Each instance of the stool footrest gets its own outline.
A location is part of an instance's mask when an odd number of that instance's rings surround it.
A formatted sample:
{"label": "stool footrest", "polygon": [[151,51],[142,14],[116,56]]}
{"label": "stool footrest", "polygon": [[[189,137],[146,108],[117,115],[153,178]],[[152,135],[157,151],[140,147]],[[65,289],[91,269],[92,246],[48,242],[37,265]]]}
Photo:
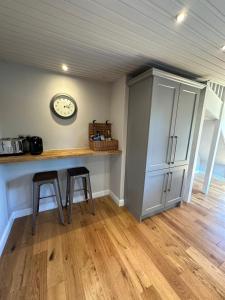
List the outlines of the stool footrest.
{"label": "stool footrest", "polygon": [[[71,223],[72,215],[72,210],[73,196],[75,192],[85,191],[84,192],[84,194],[86,201],[91,200],[93,215],[95,210],[94,200],[92,196],[92,192],[90,178],[88,169],[84,167],[77,167],[79,168],[75,168],[69,169],[67,171],[67,182],[66,203],[66,207],[68,203],[69,204],[68,213],[68,223]],[[82,178],[82,180],[83,188],[77,189],[75,189],[75,180],[80,179],[78,178]]]}
{"label": "stool footrest", "polygon": [[40,199],[44,199],[52,197],[56,197],[57,195],[55,193],[54,195],[50,195],[41,197],[38,198]]}
{"label": "stool footrest", "polygon": [[89,193],[91,192],[87,189],[77,189],[73,190],[74,192],[85,191],[89,192]]}

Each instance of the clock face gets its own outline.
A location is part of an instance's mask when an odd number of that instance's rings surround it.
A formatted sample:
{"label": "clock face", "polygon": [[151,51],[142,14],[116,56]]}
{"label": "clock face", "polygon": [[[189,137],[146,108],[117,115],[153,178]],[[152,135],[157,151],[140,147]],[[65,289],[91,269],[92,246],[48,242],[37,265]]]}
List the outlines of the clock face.
{"label": "clock face", "polygon": [[76,114],[77,110],[77,106],[75,101],[71,96],[64,94],[57,94],[52,98],[50,106],[53,113],[59,117],[63,119],[67,119],[71,118]]}

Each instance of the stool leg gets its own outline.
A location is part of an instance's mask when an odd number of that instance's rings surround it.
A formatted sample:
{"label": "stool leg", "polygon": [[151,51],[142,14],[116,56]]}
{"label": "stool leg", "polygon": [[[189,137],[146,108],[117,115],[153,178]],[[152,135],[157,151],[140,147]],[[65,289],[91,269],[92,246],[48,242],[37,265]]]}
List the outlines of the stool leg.
{"label": "stool leg", "polygon": [[90,178],[89,174],[88,173],[87,177],[89,188],[89,192],[90,198],[92,205],[92,212],[94,216],[95,214],[95,202],[92,196],[92,192]]}
{"label": "stool leg", "polygon": [[69,203],[70,188],[70,177],[68,173],[67,174],[67,180],[66,195],[66,201],[65,208],[67,208]]}
{"label": "stool leg", "polygon": [[72,206],[73,202],[74,188],[74,177],[70,176],[69,177],[69,203],[68,218],[68,223],[70,224],[72,220]]}
{"label": "stool leg", "polygon": [[56,196],[56,200],[58,205],[59,217],[62,224],[64,224],[64,218],[62,208],[62,202],[60,190],[59,183],[57,179],[55,179],[53,184],[54,186]]}
{"label": "stool leg", "polygon": [[38,197],[38,191],[39,187],[37,183],[33,183],[33,207],[32,224],[32,235],[35,235],[36,227],[36,219],[38,203],[40,201]]}
{"label": "stool leg", "polygon": [[85,198],[86,201],[88,201],[88,196],[87,185],[87,181],[86,177],[82,177],[83,186]]}
{"label": "stool leg", "polygon": [[59,178],[57,178],[57,184],[60,198],[61,207],[63,207],[62,198],[61,190],[60,187]]}
{"label": "stool leg", "polygon": [[38,184],[37,189],[38,198],[37,207],[36,214],[37,216],[39,212],[40,200],[40,195],[41,185]]}

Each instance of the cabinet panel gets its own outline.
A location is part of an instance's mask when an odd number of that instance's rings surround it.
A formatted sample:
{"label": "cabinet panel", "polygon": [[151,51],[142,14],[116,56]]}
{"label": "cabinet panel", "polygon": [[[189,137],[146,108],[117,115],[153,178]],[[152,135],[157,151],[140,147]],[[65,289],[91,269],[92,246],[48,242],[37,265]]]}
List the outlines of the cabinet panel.
{"label": "cabinet panel", "polygon": [[149,172],[146,173],[145,182],[144,194],[143,205],[142,213],[145,214],[152,213],[159,210],[164,208],[165,204],[166,189],[168,181],[169,172],[169,168],[165,170],[161,170],[157,171]]}
{"label": "cabinet panel", "polygon": [[147,166],[146,170],[149,171],[161,169],[168,168],[171,160],[172,144],[172,136],[174,132],[175,121],[178,99],[180,84],[176,82],[162,78],[154,77],[151,108],[150,123],[149,134],[148,149],[147,162]]}
{"label": "cabinet panel", "polygon": [[198,104],[199,98],[199,90],[190,86],[182,85],[180,87],[180,91],[178,104],[176,118],[176,122],[174,134],[173,152],[173,156],[172,160],[175,166],[188,164],[191,150],[191,146],[194,127]]}
{"label": "cabinet panel", "polygon": [[152,78],[145,78],[130,87],[129,93],[128,114],[127,137],[126,164],[125,193],[125,204],[134,215],[138,218],[140,218],[142,211],[142,205],[144,189],[145,173],[149,129],[150,107],[151,102]]}
{"label": "cabinet panel", "polygon": [[167,188],[166,199],[165,203],[165,207],[171,206],[173,204],[177,203],[181,201],[183,196],[183,192],[186,176],[188,166],[181,166],[183,167],[179,167],[171,168],[169,174]]}

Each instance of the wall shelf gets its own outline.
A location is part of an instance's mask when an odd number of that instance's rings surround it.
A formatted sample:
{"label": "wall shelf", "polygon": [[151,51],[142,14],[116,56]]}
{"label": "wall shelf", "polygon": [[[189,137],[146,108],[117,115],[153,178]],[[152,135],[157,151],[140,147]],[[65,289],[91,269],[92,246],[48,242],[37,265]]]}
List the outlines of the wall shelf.
{"label": "wall shelf", "polygon": [[121,150],[109,151],[94,151],[88,148],[78,148],[76,149],[52,150],[49,150],[45,151],[40,155],[33,155],[29,154],[10,156],[1,156],[0,159],[0,164],[20,163],[23,162],[38,161],[56,159],[60,159],[77,157],[94,156],[104,156],[119,155],[123,152]]}

